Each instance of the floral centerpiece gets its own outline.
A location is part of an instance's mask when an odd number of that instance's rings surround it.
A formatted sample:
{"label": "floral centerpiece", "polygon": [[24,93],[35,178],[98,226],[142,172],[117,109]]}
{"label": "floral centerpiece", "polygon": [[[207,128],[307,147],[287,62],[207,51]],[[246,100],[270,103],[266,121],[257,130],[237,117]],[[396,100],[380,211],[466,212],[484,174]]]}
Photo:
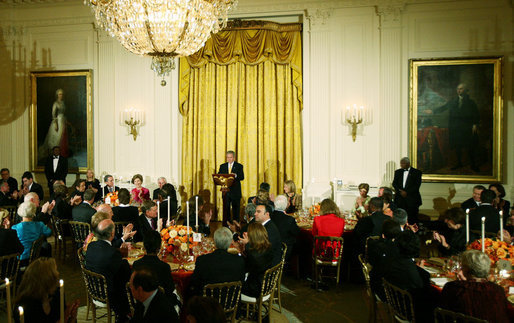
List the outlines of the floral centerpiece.
{"label": "floral centerpiece", "polygon": [[[489,257],[494,264],[502,259],[509,261],[514,266],[514,247],[502,241],[498,241],[490,239],[491,238],[486,238],[484,242],[485,252]],[[482,250],[482,241],[483,240],[479,239],[468,245],[467,249]]]}
{"label": "floral centerpiece", "polygon": [[118,192],[116,191],[112,192],[111,192],[106,195],[105,196],[104,201],[106,204],[110,204],[112,206],[117,206],[119,205]]}
{"label": "floral centerpiece", "polygon": [[179,248],[182,252],[186,252],[190,249],[196,244],[193,240],[192,235],[193,231],[191,227],[189,229],[189,237],[187,234],[187,226],[179,225],[173,225],[166,228],[163,228],[160,233],[162,238],[162,245],[167,253],[172,253],[174,249]]}
{"label": "floral centerpiece", "polygon": [[320,209],[320,204],[318,203],[314,203],[309,209],[309,215],[312,217],[319,215]]}

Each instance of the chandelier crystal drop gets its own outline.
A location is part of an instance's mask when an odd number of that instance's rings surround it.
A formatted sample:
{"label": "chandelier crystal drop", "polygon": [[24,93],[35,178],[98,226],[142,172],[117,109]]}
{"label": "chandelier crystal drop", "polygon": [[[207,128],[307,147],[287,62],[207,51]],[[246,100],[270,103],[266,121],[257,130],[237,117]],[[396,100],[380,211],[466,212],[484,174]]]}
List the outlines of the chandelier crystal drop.
{"label": "chandelier crystal drop", "polygon": [[209,38],[211,33],[215,33],[226,26],[228,11],[236,5],[237,0],[84,0],[86,5],[90,6],[99,25],[120,42],[126,49],[135,54],[152,57],[152,69],[161,77],[168,75],[175,66],[173,58],[188,56],[198,51]]}

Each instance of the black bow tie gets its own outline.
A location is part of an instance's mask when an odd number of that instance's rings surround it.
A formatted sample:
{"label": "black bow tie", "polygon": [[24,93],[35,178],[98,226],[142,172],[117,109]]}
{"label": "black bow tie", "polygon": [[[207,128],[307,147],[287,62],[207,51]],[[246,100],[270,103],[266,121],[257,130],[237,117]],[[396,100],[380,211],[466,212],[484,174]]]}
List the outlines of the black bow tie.
{"label": "black bow tie", "polygon": [[409,170],[408,169],[404,169],[404,172],[408,172]]}
{"label": "black bow tie", "polygon": [[59,156],[54,156],[53,159],[59,159]]}

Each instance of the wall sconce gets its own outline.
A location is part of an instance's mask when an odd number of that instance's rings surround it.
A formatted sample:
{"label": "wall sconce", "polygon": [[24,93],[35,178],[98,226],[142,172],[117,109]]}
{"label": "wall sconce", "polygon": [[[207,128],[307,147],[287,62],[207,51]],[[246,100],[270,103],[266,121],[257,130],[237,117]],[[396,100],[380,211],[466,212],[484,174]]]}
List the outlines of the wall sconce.
{"label": "wall sconce", "polygon": [[127,125],[129,127],[130,131],[129,133],[133,136],[134,141],[136,140],[138,133],[138,127],[142,126],[144,123],[144,112],[140,110],[132,108],[128,109],[125,109],[122,113],[121,119],[123,124]]}
{"label": "wall sconce", "polygon": [[352,136],[353,142],[355,142],[357,133],[357,125],[363,123],[363,118],[365,113],[364,106],[356,107],[358,106],[354,103],[352,107],[348,106],[346,108],[345,114],[344,116],[346,123],[350,125],[352,130]]}

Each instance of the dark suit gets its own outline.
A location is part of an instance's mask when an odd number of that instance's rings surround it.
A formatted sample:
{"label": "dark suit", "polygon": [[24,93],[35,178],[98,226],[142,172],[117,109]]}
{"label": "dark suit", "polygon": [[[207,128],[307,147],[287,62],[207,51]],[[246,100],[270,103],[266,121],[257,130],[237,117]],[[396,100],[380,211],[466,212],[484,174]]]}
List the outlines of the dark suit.
{"label": "dark suit", "polygon": [[60,219],[72,219],[72,207],[66,200],[61,197],[58,197],[55,201],[55,205],[52,211],[52,214]]}
{"label": "dark suit", "polygon": [[16,179],[12,177],[9,177],[7,180],[7,182],[9,186],[9,192],[11,195],[14,191],[18,190],[18,183]]}
{"label": "dark suit", "polygon": [[153,190],[152,196],[152,200],[158,200],[159,196],[158,194],[160,190],[160,188],[155,188],[157,189]]}
{"label": "dark suit", "polygon": [[180,321],[176,312],[174,308],[173,309],[174,304],[168,297],[158,290],[157,289],[157,293],[151,301],[148,308],[144,314],[144,306],[142,302],[136,301],[134,315],[130,321],[132,323],[143,323],[166,322],[170,322],[175,323]]}
{"label": "dark suit", "polygon": [[[234,160],[231,172],[232,173],[236,174],[235,180],[229,190],[224,196],[225,201],[224,206],[225,208],[223,212],[223,223],[230,219],[230,205],[232,208],[232,212],[233,220],[239,221],[240,211],[240,200],[242,196],[241,189],[241,184],[240,182],[244,180],[244,176],[243,165],[235,161]],[[224,163],[220,165],[218,173],[223,174],[228,174],[228,163]]]}
{"label": "dark suit", "polygon": [[24,249],[24,248],[19,239],[16,230],[0,228],[0,256],[10,255],[16,253],[22,254]]}
{"label": "dark suit", "polygon": [[194,272],[191,278],[191,289],[193,294],[198,295],[202,295],[203,287],[208,284],[227,282],[239,281],[243,282],[245,277],[245,262],[243,257],[231,254],[225,250],[217,249],[214,252],[197,257]]}
{"label": "dark suit", "polygon": [[282,255],[282,240],[279,229],[277,227],[272,220],[269,220],[264,226],[267,231],[269,240],[272,246],[272,255],[273,253],[272,266],[278,265],[277,264],[281,261]]}
{"label": "dark suit", "polygon": [[278,229],[283,243],[287,245],[286,259],[289,259],[289,255],[290,256],[297,237],[300,231],[299,227],[297,225],[296,220],[292,217],[286,214],[282,211],[274,211],[271,216],[271,219]]}
{"label": "dark suit", "polygon": [[68,163],[67,158],[62,156],[58,156],[58,163],[54,172],[54,168],[53,161],[55,157],[52,154],[47,160],[45,167],[45,173],[48,184],[49,189],[51,194],[53,194],[53,183],[57,180],[62,180],[66,184],[66,177],[68,173]]}
{"label": "dark suit", "polygon": [[[138,232],[136,233],[136,237],[135,237],[137,241],[141,241],[144,240],[144,236],[149,232],[151,231],[155,231],[150,225],[145,215],[141,214],[138,218]],[[157,224],[155,219],[154,218],[154,223],[157,228]]]}
{"label": "dark suit", "polygon": [[363,253],[365,249],[366,239],[371,236],[380,236],[382,233],[382,226],[384,221],[391,218],[379,211],[373,213],[369,216],[363,218],[358,221],[355,227],[354,232],[357,244],[356,249],[357,252],[356,255]]}
{"label": "dark suit", "polygon": [[[395,202],[398,208],[401,208],[407,211],[408,215],[408,220],[410,224],[417,223],[418,219],[419,206],[422,204],[421,196],[419,190],[422,180],[422,172],[410,166],[405,186],[403,186],[403,179],[404,169],[399,169],[395,171],[393,183],[392,184],[395,190]],[[401,196],[401,190],[408,192],[406,197]]]}
{"label": "dark suit", "polygon": [[16,205],[17,201],[11,198],[11,194],[9,192],[5,192],[7,193],[0,192],[0,206],[12,206]]}
{"label": "dark suit", "polygon": [[40,201],[43,201],[44,197],[44,192],[42,187],[40,184],[33,182],[30,188],[29,192],[33,192],[37,194],[39,198]]}
{"label": "dark suit", "polygon": [[108,296],[115,312],[119,316],[123,316],[130,312],[126,295],[126,283],[129,281],[131,273],[130,267],[127,261],[123,259],[121,253],[107,242],[102,240],[91,242],[88,246],[85,258],[85,267],[89,270],[104,276],[107,282]]}
{"label": "dark suit", "polygon": [[[103,195],[105,196],[109,193],[108,186],[104,186],[103,189]],[[114,189],[115,191],[119,191],[120,188],[117,186],[115,186]]]}
{"label": "dark suit", "polygon": [[473,198],[470,198],[468,199],[462,203],[461,202],[461,207],[464,211],[467,209],[472,210],[478,208],[479,205],[477,203]]}
{"label": "dark suit", "polygon": [[370,274],[370,284],[373,291],[379,296],[381,300],[386,301],[385,294],[382,284],[382,279],[384,276],[385,272],[388,268],[388,263],[399,256],[398,248],[392,240],[382,238],[377,240],[370,240],[368,248],[368,261],[372,267]]}
{"label": "dark suit", "polygon": [[[497,233],[500,228],[499,219],[499,214],[498,210],[489,204],[482,204],[474,210],[470,211],[469,219],[470,221],[470,230],[481,230],[481,218],[485,216],[485,231],[488,232]],[[507,218],[508,217],[504,216],[504,226]],[[475,235],[474,240],[481,237]],[[470,239],[473,240],[473,239],[470,235]]]}
{"label": "dark suit", "polygon": [[[168,218],[168,200],[166,199],[159,203],[160,218],[164,219],[165,224]],[[177,204],[178,204],[176,196],[174,197],[176,198],[170,197],[170,221],[174,219],[177,213]]]}
{"label": "dark suit", "polygon": [[258,252],[252,249],[250,245],[246,245],[246,253],[247,255],[245,261],[246,270],[248,274],[247,278],[243,285],[242,293],[248,296],[255,297],[259,295],[265,271],[273,266],[273,253],[272,249],[268,249],[267,251],[263,252]]}
{"label": "dark suit", "polygon": [[167,296],[176,301],[176,297],[174,293],[175,285],[171,273],[170,266],[166,263],[160,260],[157,256],[153,255],[145,255],[144,257],[138,260],[133,263],[133,269],[138,270],[144,268],[146,268],[153,272],[157,278],[159,286],[163,287]]}
{"label": "dark suit", "polygon": [[92,216],[96,213],[96,210],[89,204],[84,202],[72,208],[72,217],[73,221],[88,223],[89,223],[90,225]]}
{"label": "dark suit", "polygon": [[139,213],[139,211],[137,207],[133,206],[117,206],[112,208],[113,214],[112,221],[115,222],[129,222],[133,224],[136,226],[138,221]]}

